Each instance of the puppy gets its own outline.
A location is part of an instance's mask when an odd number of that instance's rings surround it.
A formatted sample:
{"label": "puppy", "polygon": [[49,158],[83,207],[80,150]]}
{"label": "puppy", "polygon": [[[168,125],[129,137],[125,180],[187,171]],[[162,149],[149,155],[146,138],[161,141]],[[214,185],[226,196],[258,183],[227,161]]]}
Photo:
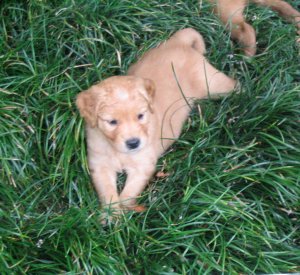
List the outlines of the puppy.
{"label": "puppy", "polygon": [[[214,11],[220,18],[223,23],[230,29],[231,33],[231,37],[239,42],[244,49],[244,53],[248,56],[253,56],[256,52],[256,37],[254,28],[250,24],[246,23],[243,15],[243,11],[248,3],[254,3],[259,5],[266,6],[279,13],[280,17],[281,16],[290,22],[295,24],[297,28],[297,32],[300,36],[300,13],[296,10],[290,5],[284,1],[280,0],[207,0],[214,4]],[[300,42],[300,38],[296,41]]]}
{"label": "puppy", "polygon": [[[136,204],[136,199],[144,189],[155,170],[157,161],[161,154],[179,137],[182,126],[188,115],[194,100],[226,94],[234,89],[236,81],[220,72],[209,63],[204,56],[205,50],[205,45],[201,35],[193,29],[188,28],[177,32],[168,40],[156,48],[149,51],[135,64],[130,67],[127,76],[113,76],[95,85],[78,95],[76,103],[82,116],[85,120],[87,137],[88,161],[93,182],[102,204],[117,210],[129,209],[139,211],[143,211],[143,207]],[[124,189],[118,195],[116,183],[117,172],[126,171],[127,177]]]}

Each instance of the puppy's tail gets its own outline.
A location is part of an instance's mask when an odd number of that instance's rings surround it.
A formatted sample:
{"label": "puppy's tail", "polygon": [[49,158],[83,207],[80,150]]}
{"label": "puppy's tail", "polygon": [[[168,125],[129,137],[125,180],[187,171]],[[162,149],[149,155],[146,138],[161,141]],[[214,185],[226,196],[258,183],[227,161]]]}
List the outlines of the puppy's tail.
{"label": "puppy's tail", "polygon": [[202,35],[192,28],[186,28],[176,32],[170,39],[169,41],[172,42],[174,41],[184,44],[193,48],[201,54],[203,54],[202,55],[206,53],[206,49],[205,44]]}
{"label": "puppy's tail", "polygon": [[298,29],[298,33],[300,34],[300,13],[289,4],[287,2],[280,0],[250,0],[253,2],[257,4],[262,6],[266,6],[279,13],[279,15],[286,19],[288,21],[292,23],[295,23]]}

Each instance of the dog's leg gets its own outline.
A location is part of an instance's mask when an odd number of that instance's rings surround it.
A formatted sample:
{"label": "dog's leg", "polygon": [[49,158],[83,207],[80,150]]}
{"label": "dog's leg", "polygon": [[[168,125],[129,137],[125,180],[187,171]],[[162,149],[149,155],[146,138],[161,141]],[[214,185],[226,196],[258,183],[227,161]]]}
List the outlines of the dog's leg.
{"label": "dog's leg", "polygon": [[122,205],[126,209],[133,210],[137,212],[141,212],[145,210],[144,206],[138,205],[136,203],[136,199],[142,192],[144,190],[155,170],[155,166],[154,166],[149,169],[143,171],[136,169],[138,170],[133,170],[127,171],[127,180],[124,188],[120,195],[120,201]]}
{"label": "dog's leg", "polygon": [[231,37],[236,40],[242,45],[245,55],[250,56],[254,56],[256,52],[256,36],[254,28],[243,20],[244,21],[239,21],[239,19],[235,18],[237,19],[232,20],[231,27]]}
{"label": "dog's leg", "polygon": [[169,44],[175,43],[176,46],[179,43],[189,46],[193,48],[201,54],[204,55],[206,52],[206,47],[202,35],[195,30],[191,28],[186,28],[176,32],[168,41],[168,45]]}
{"label": "dog's leg", "polygon": [[221,20],[231,32],[231,37],[239,42],[244,49],[244,53],[249,56],[255,55],[256,51],[256,38],[255,31],[252,26],[245,22],[243,13],[246,6],[247,2],[246,0],[210,0],[210,2],[215,3],[214,9],[214,13],[218,15]]}
{"label": "dog's leg", "polygon": [[92,178],[93,183],[96,190],[101,201],[101,204],[105,207],[109,207],[113,210],[119,211],[118,210],[120,209],[119,200],[119,196],[117,190],[116,182],[117,178],[115,171],[114,171],[109,167],[103,166],[102,167],[100,163],[97,163],[97,165],[90,165],[90,170]]}
{"label": "dog's leg", "polygon": [[[203,82],[205,85],[205,94],[200,95],[201,98],[212,98],[212,99],[220,97],[230,93],[231,92],[237,87],[237,81],[231,78],[218,70],[213,66],[205,59],[204,60],[202,56],[198,58],[202,61],[199,61],[199,66],[205,67],[204,68],[204,74],[201,75],[201,78],[199,78],[199,82],[197,83],[198,87],[203,87]],[[201,89],[196,87],[194,89],[195,91],[199,91]],[[205,79],[202,78],[205,77]]]}
{"label": "dog's leg", "polygon": [[297,32],[300,36],[300,13],[289,4],[284,1],[280,0],[250,0],[253,2],[260,5],[269,7],[270,8],[276,12],[278,12],[280,16],[284,18],[288,21],[295,24],[298,30]]}

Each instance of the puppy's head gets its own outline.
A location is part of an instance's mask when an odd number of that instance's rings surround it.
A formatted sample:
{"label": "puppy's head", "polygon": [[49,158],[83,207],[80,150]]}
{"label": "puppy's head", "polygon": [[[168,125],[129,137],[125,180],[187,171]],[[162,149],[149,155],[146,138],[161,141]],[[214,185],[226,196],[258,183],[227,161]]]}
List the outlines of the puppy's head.
{"label": "puppy's head", "polygon": [[103,81],[87,90],[80,93],[77,98],[76,103],[81,115],[89,126],[93,128],[97,127],[104,135],[110,143],[117,151],[125,153],[134,152],[140,150],[146,145],[148,138],[150,121],[153,111],[152,106],[155,89],[154,84],[152,80],[131,76],[114,76]]}

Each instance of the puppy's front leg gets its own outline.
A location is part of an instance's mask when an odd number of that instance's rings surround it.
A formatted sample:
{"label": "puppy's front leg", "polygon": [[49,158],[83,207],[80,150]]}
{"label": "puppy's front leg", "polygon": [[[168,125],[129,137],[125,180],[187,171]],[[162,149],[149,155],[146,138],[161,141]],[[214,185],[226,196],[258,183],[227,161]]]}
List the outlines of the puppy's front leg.
{"label": "puppy's front leg", "polygon": [[117,179],[116,172],[109,167],[102,164],[102,165],[98,162],[96,163],[90,164],[90,169],[93,182],[94,185],[103,206],[110,206],[112,209],[117,210],[120,208],[119,202],[119,198],[117,190],[116,181]]}
{"label": "puppy's front leg", "polygon": [[142,206],[136,205],[136,199],[141,193],[144,189],[148,183],[155,170],[155,165],[152,165],[146,169],[131,169],[127,171],[127,180],[124,188],[120,195],[120,201],[124,208],[132,210],[139,212],[143,211],[145,208]]}

